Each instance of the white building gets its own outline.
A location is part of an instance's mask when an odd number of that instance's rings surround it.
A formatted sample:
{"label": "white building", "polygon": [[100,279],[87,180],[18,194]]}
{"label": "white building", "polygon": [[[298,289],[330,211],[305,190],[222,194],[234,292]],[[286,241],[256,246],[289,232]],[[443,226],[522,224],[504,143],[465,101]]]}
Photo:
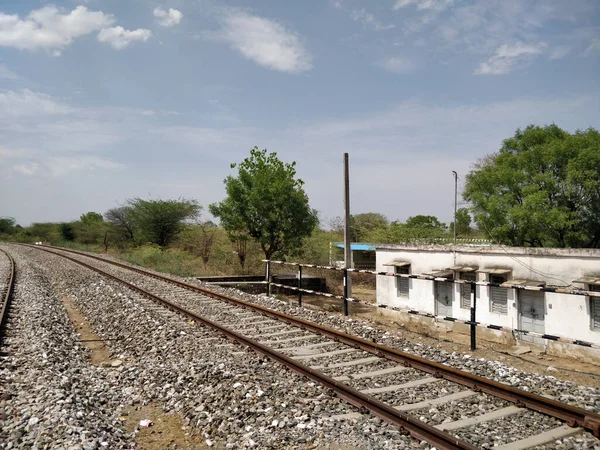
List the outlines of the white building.
{"label": "white building", "polygon": [[[400,245],[376,244],[376,271],[429,275],[441,278],[487,282],[532,287],[541,286],[577,290],[600,291],[600,249],[559,249],[486,246]],[[558,351],[571,352],[578,346],[540,338],[543,334],[600,345],[600,297],[479,285],[476,288],[476,320],[499,329],[486,334],[484,338],[495,337],[506,342],[514,337],[546,345]],[[430,324],[437,326],[442,321],[452,328],[455,323],[451,320],[440,320],[439,316],[457,319],[458,323],[470,320],[471,285],[423,279],[377,276],[377,305],[421,312],[439,317],[435,320],[429,319]],[[526,330],[532,334],[514,333],[510,330]],[[592,354],[600,355],[600,351],[590,349]]]}

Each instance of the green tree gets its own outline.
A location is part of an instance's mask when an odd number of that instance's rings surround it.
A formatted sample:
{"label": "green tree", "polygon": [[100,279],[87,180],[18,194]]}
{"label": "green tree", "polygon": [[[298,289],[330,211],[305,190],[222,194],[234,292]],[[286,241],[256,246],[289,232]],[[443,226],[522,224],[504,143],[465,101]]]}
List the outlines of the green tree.
{"label": "green tree", "polygon": [[433,231],[442,232],[446,231],[446,226],[444,223],[440,222],[438,218],[434,216],[421,215],[417,215],[408,218],[405,223],[406,227],[415,229],[428,230]]}
{"label": "green tree", "polygon": [[76,236],[75,233],[74,229],[72,224],[64,222],[59,225],[59,231],[62,238],[66,241],[74,241]]}
{"label": "green tree", "polygon": [[351,215],[350,221],[351,229],[351,240],[354,242],[361,242],[366,240],[369,235],[378,229],[386,229],[388,226],[388,219],[383,214],[370,212],[371,213],[362,213],[354,215]]}
{"label": "green tree", "polygon": [[15,228],[16,222],[14,218],[10,217],[0,217],[0,234],[6,234],[10,235],[15,233]]}
{"label": "green tree", "polygon": [[103,222],[103,217],[101,214],[94,212],[90,212],[83,214],[80,216],[80,220],[84,225],[88,226],[96,224]]}
{"label": "green tree", "polygon": [[201,208],[195,200],[177,199],[179,200],[147,200],[136,198],[127,200],[127,206],[131,208],[130,213],[133,220],[140,232],[143,239],[147,241],[158,245],[163,248],[168,246],[178,235],[183,229],[186,221],[193,219],[200,213]]}
{"label": "green tree", "polygon": [[135,238],[135,226],[132,208],[128,206],[121,206],[121,207],[109,209],[105,214],[107,221],[113,224],[113,228],[116,233],[120,237],[122,241],[129,241],[133,242]]}
{"label": "green tree", "polygon": [[40,240],[46,242],[52,242],[60,238],[61,236],[59,228],[60,225],[56,223],[32,223],[27,229],[27,235],[35,240]]}
{"label": "green tree", "polygon": [[[468,208],[459,208],[456,213],[456,219],[457,235],[462,236],[469,235],[472,231],[470,226],[471,222],[471,217]],[[450,234],[453,234],[454,230],[454,222],[451,222],[449,228]]]}
{"label": "green tree", "polygon": [[107,230],[104,224],[102,215],[95,212],[88,212],[80,216],[80,223],[75,223],[75,229],[78,241],[84,244],[99,244],[105,236]]}
{"label": "green tree", "polygon": [[500,151],[481,160],[467,176],[463,198],[472,203],[472,210],[476,223],[494,239],[504,244],[519,246],[569,247],[600,247],[600,134],[594,128],[570,134],[555,125],[542,127],[530,125],[523,130],[518,129],[513,137],[504,140]]}
{"label": "green tree", "polygon": [[[260,244],[266,259],[270,259],[276,252],[291,251],[299,247],[304,239],[309,236],[318,224],[318,216],[316,211],[310,208],[308,198],[303,189],[303,181],[296,178],[295,163],[284,163],[277,158],[276,153],[267,153],[267,149],[261,150],[254,146],[249,157],[239,164],[237,177],[229,176],[224,180],[227,196],[223,201],[209,205],[210,211],[215,217],[218,217],[233,243],[247,234]],[[230,168],[235,168],[237,164],[232,164]]]}

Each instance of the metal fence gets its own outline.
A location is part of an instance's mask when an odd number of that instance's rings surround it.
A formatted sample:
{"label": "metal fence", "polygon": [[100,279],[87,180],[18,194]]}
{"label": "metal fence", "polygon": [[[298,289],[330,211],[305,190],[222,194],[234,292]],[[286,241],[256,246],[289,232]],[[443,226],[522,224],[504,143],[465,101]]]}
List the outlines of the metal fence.
{"label": "metal fence", "polygon": [[[471,297],[470,320],[463,321],[453,317],[435,315],[418,311],[393,307],[391,309],[427,317],[463,323],[470,326],[471,349],[476,350],[476,326],[497,330],[516,332],[534,337],[600,349],[600,345],[582,341],[546,334],[536,333],[528,330],[510,329],[498,325],[488,324],[476,321],[476,286],[489,286],[494,288],[526,290],[600,298],[600,292],[580,289],[570,289],[557,287],[529,286],[507,282],[499,283],[484,281],[459,280],[422,274],[405,274],[386,272],[379,272],[370,270],[354,268],[343,268],[288,262],[284,261],[262,260],[266,265],[266,279],[268,296],[272,294],[272,286],[282,287],[298,292],[298,305],[302,307],[302,294],[304,293],[342,300],[343,304],[343,312],[346,317],[349,313],[349,301],[387,309],[387,305],[377,305],[354,298],[348,296],[348,277],[350,273],[363,273],[381,276],[446,282],[463,285],[470,285]],[[344,295],[338,295],[306,289],[302,288],[302,268],[320,269],[343,272]],[[297,267],[298,287],[273,283],[271,279],[271,264],[285,265]]]}

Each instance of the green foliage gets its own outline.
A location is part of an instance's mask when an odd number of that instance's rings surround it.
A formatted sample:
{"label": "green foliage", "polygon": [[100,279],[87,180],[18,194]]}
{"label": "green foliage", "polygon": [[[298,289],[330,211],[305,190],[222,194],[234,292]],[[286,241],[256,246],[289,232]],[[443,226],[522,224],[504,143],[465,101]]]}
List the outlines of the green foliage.
{"label": "green foliage", "polygon": [[121,207],[109,209],[105,214],[107,221],[113,225],[111,229],[114,234],[115,239],[121,242],[133,242],[135,238],[135,227],[133,209],[128,206],[121,206]]}
{"label": "green foliage", "polygon": [[338,233],[334,231],[328,231],[320,229],[316,229],[304,242],[303,245],[290,255],[293,260],[309,264],[324,265],[328,265],[330,257],[330,242],[340,242],[340,237]]}
{"label": "green foliage", "polygon": [[555,125],[540,127],[531,125],[524,130],[517,130],[514,136],[504,141],[501,149],[478,163],[468,176],[463,197],[472,203],[472,209],[476,223],[490,234],[492,238],[504,244],[520,246],[569,247],[600,247],[600,134],[594,129],[569,134]]}
{"label": "green foliage", "polygon": [[[416,227],[414,223],[421,223],[421,219],[413,220],[408,219],[406,224],[398,221],[394,221],[385,229],[378,229],[369,236],[369,242],[380,243],[433,243],[448,237],[444,224],[432,216],[414,216],[417,217],[433,217],[434,221],[427,221],[422,223],[429,224],[434,224],[437,226],[426,226]],[[414,226],[408,226],[409,223]]]}
{"label": "green foliage", "polygon": [[[457,236],[463,236],[471,234],[472,231],[470,226],[471,222],[471,217],[468,208],[458,208],[456,214]],[[449,230],[450,234],[454,234],[454,221],[450,225]]]}
{"label": "green foliage", "polygon": [[200,212],[201,208],[195,200],[177,199],[179,200],[147,200],[136,198],[127,200],[127,205],[130,209],[129,213],[136,227],[145,241],[155,244],[163,248],[168,246],[178,235],[184,229],[184,222],[196,218]]}
{"label": "green foliage", "polygon": [[0,234],[4,234],[11,235],[15,233],[16,232],[15,228],[16,222],[14,218],[10,217],[0,217]]}
{"label": "green foliage", "polygon": [[[364,242],[369,241],[368,235],[378,230],[384,230],[389,226],[389,222],[385,215],[378,213],[370,212],[368,213],[362,213],[354,215],[350,215],[350,238],[352,242]],[[344,227],[344,220],[340,217],[336,217],[330,222],[331,229],[342,236],[338,240],[343,239]]]}
{"label": "green foliage", "polygon": [[183,249],[196,256],[201,258],[206,267],[217,245],[222,244],[227,241],[222,229],[218,228],[212,221],[207,221],[199,224],[191,224],[185,227],[178,240],[178,245]]}
{"label": "green foliage", "polygon": [[160,246],[153,244],[148,244],[118,255],[119,257],[131,263],[163,272],[181,276],[192,276],[197,275],[197,271],[194,258],[186,252],[178,249],[173,249],[163,250]]}
{"label": "green foliage", "polygon": [[420,215],[416,215],[407,219],[405,224],[407,228],[417,229],[424,230],[428,230],[434,232],[438,231],[442,232],[446,231],[447,227],[444,223],[440,222],[438,218],[434,216]]}
{"label": "green foliage", "polygon": [[[225,180],[227,197],[219,203],[211,204],[209,208],[211,213],[218,218],[232,241],[236,241],[247,235],[255,239],[260,245],[267,259],[277,252],[290,252],[300,247],[304,238],[309,237],[318,223],[317,212],[310,208],[308,199],[302,187],[303,181],[296,178],[295,163],[284,163],[277,158],[276,153],[267,153],[266,149],[261,151],[254,146],[249,157],[239,164],[237,177],[228,176]],[[235,169],[236,164],[230,166]]]}
{"label": "green foliage", "polygon": [[89,212],[80,216],[80,220],[84,225],[88,226],[96,224],[103,222],[103,217],[101,214],[94,212]]}
{"label": "green foliage", "polygon": [[31,241],[36,241],[53,242],[60,238],[60,233],[60,229],[59,231],[60,224],[52,223],[32,223],[30,227],[28,227],[26,234],[26,240]]}
{"label": "green foliage", "polygon": [[71,241],[75,240],[75,232],[71,223],[62,223],[59,225],[60,237],[66,241]]}

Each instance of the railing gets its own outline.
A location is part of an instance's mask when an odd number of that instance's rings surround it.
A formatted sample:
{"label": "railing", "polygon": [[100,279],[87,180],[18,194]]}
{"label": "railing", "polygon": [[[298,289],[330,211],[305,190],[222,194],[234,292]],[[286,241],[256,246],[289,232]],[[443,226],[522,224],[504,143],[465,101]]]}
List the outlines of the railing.
{"label": "railing", "polygon": [[[402,311],[416,315],[462,323],[470,326],[471,349],[476,350],[476,327],[483,327],[496,330],[516,332],[534,337],[600,349],[600,345],[594,344],[576,339],[565,338],[558,336],[533,332],[528,330],[512,329],[497,325],[481,323],[476,320],[476,309],[477,303],[476,286],[488,286],[506,289],[513,289],[527,291],[537,291],[600,298],[600,292],[575,289],[570,289],[554,287],[514,285],[509,282],[497,283],[481,281],[457,280],[421,274],[404,274],[385,272],[380,272],[358,268],[352,269],[269,260],[263,260],[266,264],[266,273],[267,293],[271,295],[271,286],[284,287],[298,292],[298,305],[302,307],[302,294],[307,293],[342,300],[343,304],[343,312],[346,317],[349,313],[348,302],[363,303],[373,307],[371,303],[348,296],[348,274],[353,272],[372,274],[378,276],[384,276],[445,282],[464,285],[470,285],[471,297],[470,320],[466,321],[446,316],[440,316],[418,311],[393,307],[391,309]],[[302,288],[302,268],[320,269],[343,272],[343,280],[344,292],[342,296]],[[271,264],[287,265],[297,267],[298,288],[271,282]],[[386,309],[388,305],[375,305]]]}

